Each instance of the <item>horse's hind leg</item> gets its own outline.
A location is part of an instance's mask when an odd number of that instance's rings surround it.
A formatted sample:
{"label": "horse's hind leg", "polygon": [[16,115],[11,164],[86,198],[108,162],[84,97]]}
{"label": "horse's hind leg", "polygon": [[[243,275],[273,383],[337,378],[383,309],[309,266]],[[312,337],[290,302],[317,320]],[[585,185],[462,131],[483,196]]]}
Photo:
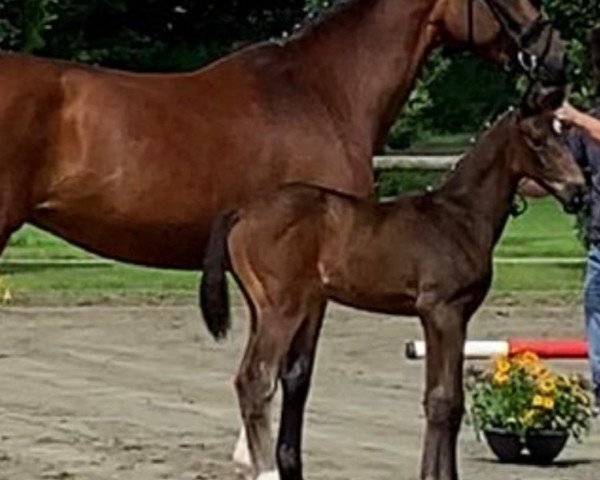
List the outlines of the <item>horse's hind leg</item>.
{"label": "horse's hind leg", "polygon": [[457,440],[464,409],[463,374],[463,351],[466,334],[467,319],[461,309],[438,306],[430,310],[420,312],[427,345],[425,409],[427,419],[421,476],[422,480],[458,480],[457,461]]}
{"label": "horse's hind leg", "polygon": [[282,366],[281,377],[283,396],[282,413],[276,451],[276,455],[279,472],[282,480],[303,480],[302,455],[302,438],[305,406],[309,391],[314,364],[317,344],[325,309],[325,303],[318,303],[312,309],[300,328],[294,339]]}
{"label": "horse's hind leg", "polygon": [[273,397],[275,393],[281,362],[301,322],[298,318],[279,315],[273,310],[257,311],[256,324],[252,330],[236,380],[236,387],[251,459],[254,467],[254,472],[260,480],[277,479],[274,449],[270,423],[271,419],[270,410]]}

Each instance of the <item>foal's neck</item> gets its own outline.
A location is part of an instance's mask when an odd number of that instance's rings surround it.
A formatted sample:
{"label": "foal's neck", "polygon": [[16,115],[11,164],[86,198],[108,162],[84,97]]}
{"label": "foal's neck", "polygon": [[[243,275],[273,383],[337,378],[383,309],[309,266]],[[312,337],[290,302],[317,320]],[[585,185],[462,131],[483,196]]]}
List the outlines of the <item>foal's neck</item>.
{"label": "foal's neck", "polygon": [[430,50],[435,47],[437,34],[431,21],[436,0],[346,0],[335,12],[290,40],[290,44],[298,46],[298,53],[309,84],[321,92],[329,110],[335,114],[344,125],[349,141],[363,143],[367,151],[361,153],[369,156],[382,143],[390,126],[411,90],[422,65]]}
{"label": "foal's neck", "polygon": [[514,135],[511,135],[515,125],[513,115],[508,115],[478,141],[471,151],[462,159],[450,174],[447,180],[435,194],[436,198],[452,209],[468,223],[468,228],[482,246],[492,249],[498,240],[505,226],[511,211],[518,184],[522,176],[511,168],[512,161],[519,153],[514,143]]}

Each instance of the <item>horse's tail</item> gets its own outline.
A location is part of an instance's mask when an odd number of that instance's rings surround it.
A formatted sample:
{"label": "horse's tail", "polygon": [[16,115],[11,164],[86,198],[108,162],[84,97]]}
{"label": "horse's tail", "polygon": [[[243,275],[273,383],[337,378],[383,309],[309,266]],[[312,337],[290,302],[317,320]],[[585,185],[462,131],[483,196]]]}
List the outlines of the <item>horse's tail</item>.
{"label": "horse's tail", "polygon": [[228,235],[235,222],[236,217],[232,211],[220,215],[214,220],[203,262],[203,273],[200,284],[200,307],[206,326],[217,342],[225,338],[231,326],[229,302],[229,295],[227,283],[226,272],[230,267],[227,241]]}

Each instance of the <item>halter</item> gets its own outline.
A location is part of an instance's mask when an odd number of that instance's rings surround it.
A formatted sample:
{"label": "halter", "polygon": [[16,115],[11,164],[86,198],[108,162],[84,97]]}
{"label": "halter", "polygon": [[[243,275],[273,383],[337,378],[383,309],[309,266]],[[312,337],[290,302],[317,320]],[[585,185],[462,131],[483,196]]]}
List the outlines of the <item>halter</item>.
{"label": "halter", "polygon": [[528,204],[527,200],[524,195],[517,191],[513,200],[512,204],[510,208],[510,214],[513,218],[517,218],[523,215],[528,209]]}
{"label": "halter", "polygon": [[[519,35],[514,35],[507,24],[515,30],[521,30],[520,24],[516,21],[493,0],[483,0],[487,6],[489,10],[503,29],[516,44],[518,48],[517,60],[520,66],[530,79],[534,78],[538,71],[540,66],[544,64],[547,56],[550,51],[554,34],[554,30],[551,26],[551,22],[541,14],[524,28],[524,29]],[[468,36],[468,41],[470,45],[474,45],[474,4],[476,0],[468,0],[467,20],[469,25]],[[546,42],[542,53],[539,57],[535,54],[529,52],[528,47],[535,41],[546,31]]]}

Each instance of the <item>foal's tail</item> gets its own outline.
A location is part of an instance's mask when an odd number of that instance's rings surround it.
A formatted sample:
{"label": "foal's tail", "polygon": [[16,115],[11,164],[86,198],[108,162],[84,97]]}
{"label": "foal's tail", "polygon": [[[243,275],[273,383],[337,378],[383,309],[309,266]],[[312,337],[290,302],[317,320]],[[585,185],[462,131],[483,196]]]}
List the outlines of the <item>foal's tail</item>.
{"label": "foal's tail", "polygon": [[206,326],[217,342],[225,338],[231,326],[228,288],[227,283],[226,270],[230,269],[227,241],[228,235],[236,220],[234,212],[230,212],[218,215],[213,224],[203,262],[203,273],[200,284],[200,307]]}

